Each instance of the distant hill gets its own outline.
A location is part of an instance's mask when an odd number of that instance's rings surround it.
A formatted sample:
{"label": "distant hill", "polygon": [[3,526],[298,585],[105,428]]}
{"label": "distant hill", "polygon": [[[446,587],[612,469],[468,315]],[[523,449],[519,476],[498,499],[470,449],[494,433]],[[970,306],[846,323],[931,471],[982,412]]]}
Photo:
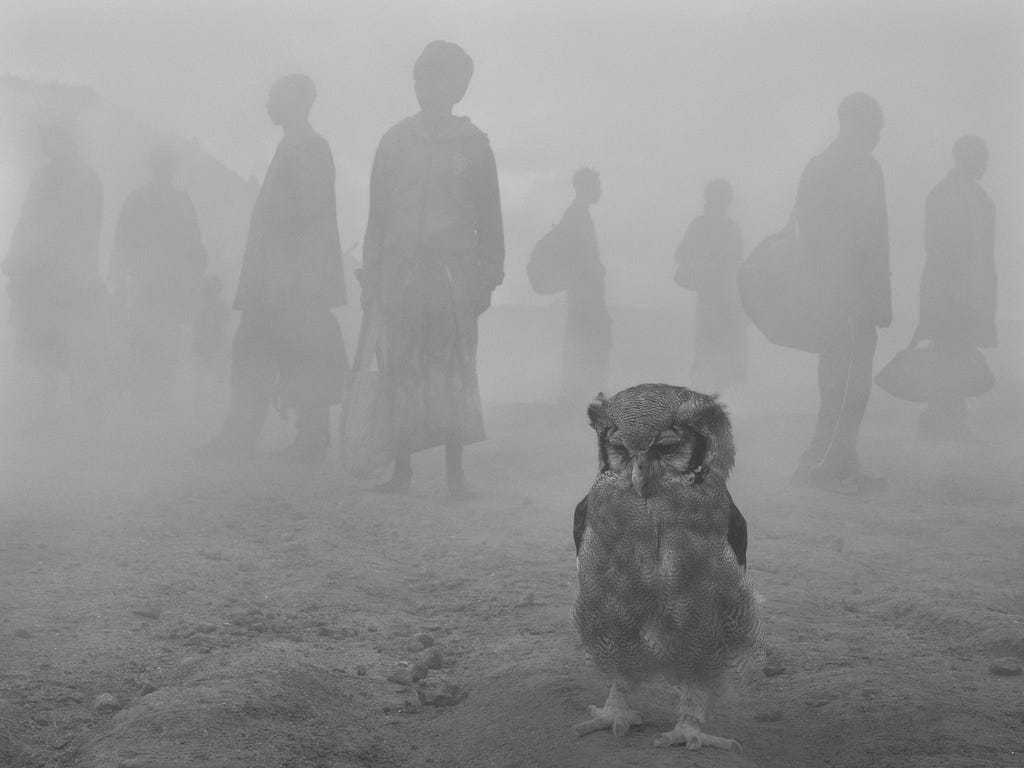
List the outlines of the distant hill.
{"label": "distant hill", "polygon": [[252,206],[259,189],[255,180],[246,181],[216,160],[195,141],[184,140],[147,125],[87,87],[56,83],[45,83],[7,75],[0,77],[0,256],[5,252],[30,179],[44,160],[38,147],[36,128],[41,121],[58,120],[77,129],[83,156],[97,171],[104,186],[104,217],[101,262],[104,274],[116,220],[127,194],[148,179],[148,156],[155,143],[166,143],[176,148],[179,158],[178,184],[189,193],[197,209],[205,244],[210,255],[210,270],[223,278],[230,294],[238,274]]}

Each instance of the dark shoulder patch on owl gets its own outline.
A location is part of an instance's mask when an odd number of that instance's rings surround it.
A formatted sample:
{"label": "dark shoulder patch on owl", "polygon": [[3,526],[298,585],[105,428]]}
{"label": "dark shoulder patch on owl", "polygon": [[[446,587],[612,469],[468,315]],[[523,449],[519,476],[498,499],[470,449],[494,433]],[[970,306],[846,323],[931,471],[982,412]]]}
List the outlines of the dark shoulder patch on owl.
{"label": "dark shoulder patch on owl", "polygon": [[586,520],[588,508],[589,493],[576,505],[573,518],[573,536],[575,547],[576,555],[579,555],[582,540],[586,525]]}
{"label": "dark shoulder patch on owl", "polygon": [[728,522],[727,541],[739,564],[746,570],[747,532],[747,526],[744,517],[727,491],[730,506]]}

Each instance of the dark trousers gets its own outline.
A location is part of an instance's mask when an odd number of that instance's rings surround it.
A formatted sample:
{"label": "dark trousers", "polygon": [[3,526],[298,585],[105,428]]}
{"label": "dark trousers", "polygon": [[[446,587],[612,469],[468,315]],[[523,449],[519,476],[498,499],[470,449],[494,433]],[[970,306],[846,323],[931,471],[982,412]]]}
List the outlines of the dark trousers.
{"label": "dark trousers", "polygon": [[852,319],[845,326],[838,329],[824,350],[819,354],[818,377],[820,404],[814,435],[810,444],[800,461],[816,470],[843,478],[850,476],[857,468],[857,439],[873,383],[873,360],[877,342],[877,331],[873,323]]}
{"label": "dark trousers", "polygon": [[231,404],[224,431],[241,444],[255,443],[265,421],[271,402],[277,399],[282,411],[294,407],[297,412],[296,423],[299,439],[321,439],[329,433],[329,406],[340,402],[347,362],[340,327],[334,315],[327,308],[299,308],[290,310],[244,311],[233,342],[231,373]]}

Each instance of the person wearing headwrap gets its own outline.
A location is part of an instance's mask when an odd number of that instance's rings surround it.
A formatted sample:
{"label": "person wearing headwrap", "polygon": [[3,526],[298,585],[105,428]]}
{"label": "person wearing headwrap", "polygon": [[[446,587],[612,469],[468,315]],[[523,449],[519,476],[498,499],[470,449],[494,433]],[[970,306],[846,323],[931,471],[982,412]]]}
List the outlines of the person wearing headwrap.
{"label": "person wearing headwrap", "polygon": [[363,249],[364,263],[360,276],[364,313],[381,313],[382,337],[378,350],[382,376],[382,391],[395,460],[393,476],[380,490],[405,493],[412,478],[411,454],[427,448],[445,445],[447,487],[454,497],[466,493],[462,462],[463,446],[485,439],[476,368],[477,317],[490,306],[491,291],[503,281],[504,239],[495,159],[486,135],[468,119],[451,113],[465,93],[474,69],[472,60],[459,45],[436,40],[428,44],[414,65],[414,87],[421,111],[399,122],[383,135],[375,155],[370,182],[370,207]]}
{"label": "person wearing headwrap", "polygon": [[877,328],[890,326],[892,318],[887,207],[882,169],[872,153],[877,145],[884,122],[881,106],[867,93],[854,93],[843,99],[838,108],[839,135],[827,149],[808,163],[799,182],[796,206],[796,220],[802,247],[813,265],[823,277],[836,309],[835,324],[818,359],[818,378],[820,405],[814,433],[793,477],[793,483],[846,494],[857,493],[875,482],[858,467],[857,439],[873,383],[873,362],[877,341]]}
{"label": "person wearing headwrap", "polygon": [[267,104],[268,117],[284,131],[254,206],[234,307],[242,313],[232,346],[231,406],[221,433],[204,448],[207,453],[249,453],[263,426],[272,399],[277,401],[282,413],[296,409],[297,439],[282,457],[311,463],[325,458],[329,444],[329,406],[340,403],[347,363],[341,330],[331,310],[346,302],[336,205],[334,160],[328,142],[311,128],[308,117],[317,94],[313,81],[306,75],[294,74],[277,81],[271,88]]}
{"label": "person wearing headwrap", "polygon": [[[995,206],[979,182],[988,166],[988,147],[984,140],[974,134],[958,138],[953,147],[954,168],[931,191],[926,199],[924,232],[926,259],[920,286],[919,324],[913,342],[932,340],[937,353],[948,358],[954,368],[966,357],[961,350],[970,347],[994,347],[996,343],[996,271],[994,253]],[[968,439],[971,435],[967,420],[967,405],[960,392],[947,391],[929,403],[921,417],[918,435],[923,439]]]}
{"label": "person wearing headwrap", "polygon": [[130,194],[122,207],[115,232],[109,272],[116,291],[127,294],[133,364],[133,387],[138,395],[162,405],[169,402],[180,356],[181,340],[207,261],[195,208],[189,195],[173,183],[178,159],[170,146],[158,146],[150,153],[151,180]]}

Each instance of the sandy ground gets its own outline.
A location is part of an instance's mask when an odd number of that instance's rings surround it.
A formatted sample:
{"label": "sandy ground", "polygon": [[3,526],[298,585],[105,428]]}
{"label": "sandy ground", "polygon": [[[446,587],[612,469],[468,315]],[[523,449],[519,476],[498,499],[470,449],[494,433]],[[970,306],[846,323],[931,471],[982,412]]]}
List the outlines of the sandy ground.
{"label": "sandy ground", "polygon": [[[575,739],[569,728],[606,695],[605,681],[587,662],[566,618],[576,588],[570,512],[594,476],[594,438],[583,418],[561,419],[544,407],[508,405],[489,409],[489,441],[467,451],[467,469],[478,496],[465,502],[446,500],[437,452],[417,457],[413,494],[397,498],[370,494],[341,475],[335,458],[320,467],[290,466],[265,455],[246,462],[200,462],[189,451],[209,433],[197,418],[114,415],[99,434],[6,448],[0,479],[0,767],[251,768],[278,766],[594,766],[1024,766],[1024,677],[992,674],[993,662],[1012,669],[1024,659],[1024,446],[1017,414],[994,409],[976,411],[977,444],[922,444],[913,440],[914,410],[872,410],[863,432],[867,468],[889,476],[889,487],[864,498],[839,497],[786,485],[797,447],[812,427],[810,414],[752,414],[735,418],[739,462],[730,488],[750,523],[750,574],[765,597],[771,655],[767,673],[738,688],[709,723],[710,732],[738,739],[745,754],[653,748],[654,735],[672,724],[668,692],[652,688],[643,725],[619,740],[606,731]],[[424,690],[444,695],[425,705],[407,676],[418,659],[431,665]],[[264,453],[287,439],[278,426],[264,437]]]}

